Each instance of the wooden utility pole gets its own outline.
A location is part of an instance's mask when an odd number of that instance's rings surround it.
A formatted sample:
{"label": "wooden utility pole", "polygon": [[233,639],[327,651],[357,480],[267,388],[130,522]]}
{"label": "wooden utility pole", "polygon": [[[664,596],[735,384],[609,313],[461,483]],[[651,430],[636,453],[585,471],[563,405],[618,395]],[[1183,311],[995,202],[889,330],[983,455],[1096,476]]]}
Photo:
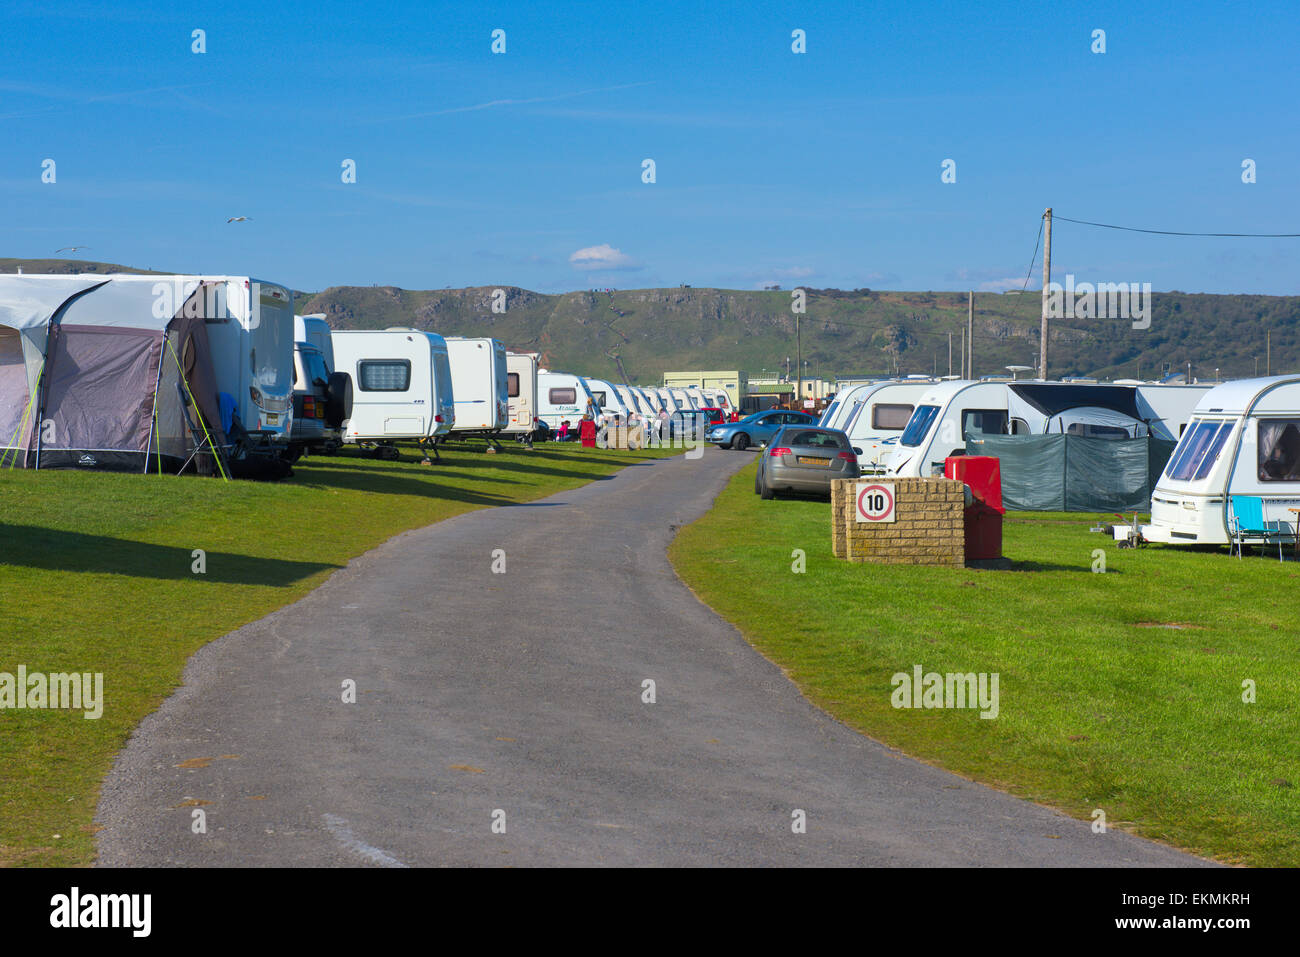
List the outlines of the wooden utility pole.
{"label": "wooden utility pole", "polygon": [[973,370],[973,290],[968,291],[968,319],[965,337],[966,361],[966,370],[965,374],[967,378],[974,379]]}
{"label": "wooden utility pole", "polygon": [[961,340],[960,344],[961,354],[961,369],[960,378],[967,379],[966,368],[967,355],[966,338],[966,329],[962,327],[961,334]]}
{"label": "wooden utility pole", "polygon": [[950,331],[948,334],[948,375],[951,377],[953,373],[952,370],[952,336]]}
{"label": "wooden utility pole", "polygon": [[802,364],[801,349],[800,326],[800,314],[796,313],[796,339],[797,343],[796,366],[797,385],[796,392],[796,404],[793,408],[800,409],[803,407],[802,384]]}
{"label": "wooden utility pole", "polygon": [[1049,327],[1048,312],[1051,254],[1052,209],[1048,207],[1044,212],[1045,225],[1045,236],[1040,339],[1039,374],[1041,379],[1048,380],[1048,343]]}
{"label": "wooden utility pole", "polygon": [[1271,376],[1271,330],[1266,330],[1266,376]]}

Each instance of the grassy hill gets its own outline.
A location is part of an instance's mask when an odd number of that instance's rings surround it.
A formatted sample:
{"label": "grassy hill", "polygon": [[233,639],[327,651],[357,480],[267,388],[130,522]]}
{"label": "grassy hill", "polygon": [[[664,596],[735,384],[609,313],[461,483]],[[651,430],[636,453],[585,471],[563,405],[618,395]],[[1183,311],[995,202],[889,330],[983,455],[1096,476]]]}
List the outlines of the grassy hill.
{"label": "grassy hill", "polygon": [[[790,292],[686,288],[572,292],[550,296],[511,286],[409,291],[392,286],[347,286],[297,294],[298,313],[324,313],[335,328],[417,327],[449,335],[492,335],[512,349],[541,352],[544,366],[641,384],[659,381],[663,371],[740,368],[755,374],[775,370],[795,355],[795,325]],[[1155,377],[1166,363],[1181,372],[1189,361],[1197,378],[1246,376],[1265,371],[1265,334],[1271,333],[1272,372],[1300,369],[1300,297],[1154,293],[1150,329],[1135,331],[1127,320],[1056,320],[1052,326],[1049,366],[1052,376]],[[965,293],[809,289],[802,329],[803,354],[810,374],[822,376],[948,372],[948,333],[952,334],[954,370],[959,367],[960,340],[967,309]],[[978,293],[975,298],[975,374],[999,373],[1009,364],[1034,365],[1038,348],[1040,297],[1030,294]],[[0,259],[0,272],[141,271],[84,261]],[[506,312],[492,312],[493,289],[505,290]]]}

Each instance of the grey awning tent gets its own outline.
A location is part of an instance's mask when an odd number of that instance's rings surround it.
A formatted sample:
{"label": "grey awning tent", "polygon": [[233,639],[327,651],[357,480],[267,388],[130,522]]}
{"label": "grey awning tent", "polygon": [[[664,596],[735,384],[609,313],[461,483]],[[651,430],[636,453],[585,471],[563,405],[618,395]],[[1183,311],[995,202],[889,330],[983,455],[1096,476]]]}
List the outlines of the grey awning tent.
{"label": "grey awning tent", "polygon": [[0,276],[0,465],[46,468],[68,467],[142,471],[178,471],[204,452],[198,463],[220,467],[219,451],[225,444],[203,310],[203,286],[198,283],[179,310],[159,309],[168,298],[157,296],[155,284],[137,277],[23,276]]}

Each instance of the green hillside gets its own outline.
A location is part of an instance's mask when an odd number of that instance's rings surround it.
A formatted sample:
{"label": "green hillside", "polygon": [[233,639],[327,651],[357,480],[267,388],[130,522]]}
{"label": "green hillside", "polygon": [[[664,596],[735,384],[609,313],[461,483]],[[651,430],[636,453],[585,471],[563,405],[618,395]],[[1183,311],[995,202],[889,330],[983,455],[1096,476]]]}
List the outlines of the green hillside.
{"label": "green hillside", "polygon": [[[449,335],[488,335],[502,340],[511,350],[539,352],[546,367],[644,384],[659,381],[663,371],[740,368],[755,374],[776,369],[795,356],[795,327],[790,291],[756,291],[691,288],[591,291],[546,295],[511,286],[410,291],[390,286],[348,286],[297,294],[298,313],[324,313],[335,328],[417,327]],[[1300,369],[1300,297],[1168,293],[1154,293],[1150,329],[1135,331],[1127,320],[1058,320],[1053,323],[1048,367],[1053,376],[1154,377],[1168,364],[1172,371],[1184,371],[1190,361],[1196,378],[1239,377],[1265,371],[1266,332],[1271,333],[1272,372]],[[948,333],[952,334],[954,371],[959,367],[960,337],[966,323],[966,293],[809,289],[802,329],[803,354],[811,376],[948,373]],[[1001,373],[1008,364],[1034,365],[1038,348],[1040,297],[1030,294],[978,293],[975,298],[975,374]],[[93,262],[0,259],[0,272],[140,271]],[[492,312],[493,289],[505,290],[505,313]]]}

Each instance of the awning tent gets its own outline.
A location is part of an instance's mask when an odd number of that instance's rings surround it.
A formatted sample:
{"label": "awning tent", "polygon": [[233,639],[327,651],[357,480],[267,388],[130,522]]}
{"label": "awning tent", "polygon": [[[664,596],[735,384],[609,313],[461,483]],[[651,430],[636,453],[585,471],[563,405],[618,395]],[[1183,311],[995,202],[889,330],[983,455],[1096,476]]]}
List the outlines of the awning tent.
{"label": "awning tent", "polygon": [[0,276],[0,464],[39,468],[66,467],[145,471],[177,471],[204,449],[203,466],[212,464],[207,454],[225,444],[203,310],[204,297],[199,284],[178,310],[162,309],[153,283],[137,278]]}

